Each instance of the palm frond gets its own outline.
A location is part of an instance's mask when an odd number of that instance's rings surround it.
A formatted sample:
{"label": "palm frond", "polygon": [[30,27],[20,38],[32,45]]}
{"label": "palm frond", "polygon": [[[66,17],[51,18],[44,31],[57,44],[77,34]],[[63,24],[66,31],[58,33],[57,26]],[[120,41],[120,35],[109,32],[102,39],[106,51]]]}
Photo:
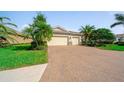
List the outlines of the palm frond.
{"label": "palm frond", "polygon": [[110,26],[112,28],[118,25],[124,25],[124,23],[122,22],[117,22],[113,24]]}
{"label": "palm frond", "polygon": [[14,42],[13,41],[11,38],[9,42],[8,38],[9,40],[9,36],[5,34],[0,34],[0,39],[4,40],[5,41],[10,44],[10,41]]}
{"label": "palm frond", "polygon": [[115,14],[115,19],[118,21],[124,22],[124,14]]}
{"label": "palm frond", "polygon": [[7,30],[5,26],[1,24],[0,23],[0,28],[4,29],[2,30],[3,32],[7,32]]}
{"label": "palm frond", "polygon": [[32,38],[31,37],[31,35],[33,31],[32,27],[31,26],[29,27],[25,27],[22,32],[22,37],[24,37],[24,39]]}
{"label": "palm frond", "polygon": [[17,25],[12,23],[11,23],[8,22],[3,24],[8,25],[12,26],[17,27]]}
{"label": "palm frond", "polygon": [[4,23],[4,19],[5,20],[11,21],[11,19],[7,17],[0,17],[0,22],[3,23]]}
{"label": "palm frond", "polygon": [[4,19],[11,21],[11,19],[7,17],[1,17]]}
{"label": "palm frond", "polygon": [[6,27],[7,31],[7,33],[11,35],[16,35],[14,36],[18,35],[17,31],[9,27]]}

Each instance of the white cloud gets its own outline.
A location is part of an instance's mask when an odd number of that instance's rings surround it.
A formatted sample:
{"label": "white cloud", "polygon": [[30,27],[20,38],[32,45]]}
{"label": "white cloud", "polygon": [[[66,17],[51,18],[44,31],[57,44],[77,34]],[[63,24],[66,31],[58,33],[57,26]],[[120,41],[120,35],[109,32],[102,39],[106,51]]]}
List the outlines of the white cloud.
{"label": "white cloud", "polygon": [[21,32],[25,27],[29,27],[29,25],[27,24],[25,24],[23,25],[17,29],[19,30],[17,31]]}

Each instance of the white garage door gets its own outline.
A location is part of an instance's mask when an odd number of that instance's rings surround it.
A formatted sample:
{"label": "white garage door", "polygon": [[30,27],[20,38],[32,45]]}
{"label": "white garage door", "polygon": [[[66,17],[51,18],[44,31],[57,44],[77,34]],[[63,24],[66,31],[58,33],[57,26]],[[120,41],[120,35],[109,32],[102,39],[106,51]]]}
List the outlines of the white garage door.
{"label": "white garage door", "polygon": [[79,45],[79,38],[77,37],[73,37],[72,40],[72,45]]}
{"label": "white garage door", "polygon": [[48,45],[67,45],[67,37],[66,36],[64,37],[52,37],[52,40],[48,42]]}

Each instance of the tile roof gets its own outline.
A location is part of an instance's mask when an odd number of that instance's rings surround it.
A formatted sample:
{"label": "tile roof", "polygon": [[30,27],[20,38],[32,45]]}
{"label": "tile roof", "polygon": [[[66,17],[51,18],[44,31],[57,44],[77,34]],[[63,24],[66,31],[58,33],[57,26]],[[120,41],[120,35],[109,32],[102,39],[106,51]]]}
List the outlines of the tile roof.
{"label": "tile roof", "polygon": [[73,35],[81,35],[81,33],[68,30],[65,29],[61,27],[58,26],[53,28],[53,33],[56,34],[67,34],[70,35],[68,34]]}
{"label": "tile roof", "polygon": [[[65,28],[58,26],[55,27],[53,27],[53,34],[61,34],[70,35],[68,34],[73,35],[79,35],[80,37],[81,33],[68,30],[65,29]],[[17,31],[11,28],[8,28],[15,31],[16,31],[17,35],[22,36],[22,32]]]}

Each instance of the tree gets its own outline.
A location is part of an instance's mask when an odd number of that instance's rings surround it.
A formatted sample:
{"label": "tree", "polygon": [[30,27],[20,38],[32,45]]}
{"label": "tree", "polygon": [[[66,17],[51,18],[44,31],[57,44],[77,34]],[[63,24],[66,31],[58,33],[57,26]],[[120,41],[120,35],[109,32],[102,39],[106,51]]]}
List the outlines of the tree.
{"label": "tree", "polygon": [[45,47],[47,47],[47,43],[50,39],[51,40],[53,33],[52,28],[48,23],[47,25],[46,19],[43,14],[39,13],[38,13],[36,17],[33,18],[33,23],[28,25],[30,26],[28,27],[26,27],[23,31],[23,32],[25,36],[25,38],[27,38],[31,37],[33,41],[31,44],[33,49],[41,49]]}
{"label": "tree", "polygon": [[111,31],[111,30],[104,28],[100,28],[94,31],[93,32],[91,37],[91,41],[92,39],[94,41],[94,45],[99,44],[111,43],[115,40],[115,36]]}
{"label": "tree", "polygon": [[81,32],[83,36],[81,37],[84,38],[85,45],[87,45],[87,44],[90,40],[92,33],[95,29],[95,27],[93,26],[88,25],[84,26],[81,26],[80,30],[80,34]]}
{"label": "tree", "polygon": [[0,17],[0,47],[3,47],[4,45],[4,43],[2,42],[10,43],[10,41],[14,42],[15,40],[10,36],[13,35],[17,35],[16,31],[12,30],[11,31],[9,27],[6,26],[11,26],[18,27],[14,24],[6,21],[11,21],[11,19],[7,17]]}
{"label": "tree", "polygon": [[80,30],[82,34],[82,38],[84,39],[85,43],[85,45],[91,46],[102,45],[106,43],[111,43],[115,40],[115,36],[111,31],[111,30],[104,28],[95,29],[95,27],[94,26],[86,25],[87,26],[82,27],[84,26],[81,26]]}
{"label": "tree", "polygon": [[111,28],[116,26],[119,25],[123,25],[124,27],[124,14],[115,14],[115,18],[117,22],[115,22],[115,23],[111,25]]}

